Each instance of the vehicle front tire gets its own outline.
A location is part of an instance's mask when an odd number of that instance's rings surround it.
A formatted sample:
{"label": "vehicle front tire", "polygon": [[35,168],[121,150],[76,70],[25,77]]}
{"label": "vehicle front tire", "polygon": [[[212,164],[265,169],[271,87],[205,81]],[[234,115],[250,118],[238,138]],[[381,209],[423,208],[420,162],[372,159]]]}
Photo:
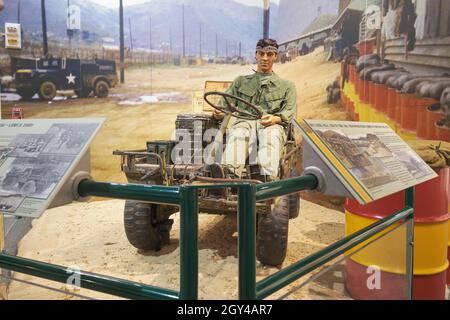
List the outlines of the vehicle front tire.
{"label": "vehicle front tire", "polygon": [[263,264],[271,266],[278,266],[282,264],[286,256],[287,251],[288,239],[289,211],[289,196],[282,196],[276,203],[270,213],[263,213],[258,217],[256,253],[257,259]]}
{"label": "vehicle front tire", "polygon": [[294,193],[296,194],[292,194],[288,195],[289,203],[289,219],[294,219],[298,217],[300,213],[300,193]]}
{"label": "vehicle front tire", "polygon": [[55,83],[49,80],[48,80],[41,82],[39,89],[39,97],[43,100],[45,100],[50,101],[54,99],[57,93],[57,88]]}
{"label": "vehicle front tire", "polygon": [[124,221],[125,231],[128,241],[137,249],[148,251],[148,250],[157,251],[161,250],[163,246],[170,243],[170,231],[174,220],[169,219],[162,221],[157,221],[156,218],[157,207],[158,205],[129,200],[125,202],[124,217]]}
{"label": "vehicle front tire", "polygon": [[106,81],[102,80],[100,80],[96,82],[94,88],[94,95],[99,98],[106,98],[109,94],[109,85]]}

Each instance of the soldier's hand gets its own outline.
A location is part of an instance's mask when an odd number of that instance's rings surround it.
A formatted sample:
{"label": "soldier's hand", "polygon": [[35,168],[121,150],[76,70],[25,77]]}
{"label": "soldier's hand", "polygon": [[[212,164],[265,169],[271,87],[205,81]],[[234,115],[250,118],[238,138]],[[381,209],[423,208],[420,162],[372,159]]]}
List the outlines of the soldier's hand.
{"label": "soldier's hand", "polygon": [[266,115],[261,118],[261,124],[266,127],[269,127],[274,125],[279,124],[283,121],[282,120],[280,117],[271,115]]}
{"label": "soldier's hand", "polygon": [[220,120],[224,119],[225,115],[224,113],[216,109],[214,109],[213,114],[214,118],[218,120]]}

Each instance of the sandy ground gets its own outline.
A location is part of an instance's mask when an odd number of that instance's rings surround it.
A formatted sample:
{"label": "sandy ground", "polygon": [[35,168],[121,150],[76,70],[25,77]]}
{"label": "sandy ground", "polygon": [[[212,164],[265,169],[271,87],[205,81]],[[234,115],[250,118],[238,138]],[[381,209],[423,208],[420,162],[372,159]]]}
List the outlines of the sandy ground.
{"label": "sandy ground", "polygon": [[[143,149],[147,140],[167,139],[171,136],[177,114],[192,111],[191,96],[194,91],[202,91],[206,80],[232,80],[238,75],[251,73],[253,66],[222,65],[210,65],[193,68],[155,68],[150,76],[150,70],[129,70],[126,77],[127,83],[112,90],[110,98],[104,99],[72,99],[50,103],[36,102],[19,103],[24,109],[26,118],[62,118],[103,117],[107,120],[92,145],[92,175],[98,181],[126,182],[120,170],[120,159],[112,156],[112,151],[118,149]],[[139,254],[126,240],[122,223],[123,202],[114,200],[71,205],[46,211],[42,217],[34,222],[34,227],[20,244],[19,255],[65,266],[76,266],[83,270],[176,289],[179,281],[178,215],[172,233],[172,244],[157,254]],[[199,236],[200,254],[200,298],[224,299],[237,298],[236,219],[232,217],[211,216],[201,215]],[[299,98],[299,118],[320,119],[348,119],[346,114],[339,105],[327,105],[325,101],[325,88],[339,73],[339,64],[325,63],[323,52],[317,51],[287,64],[275,66],[275,71],[283,77],[295,82]],[[301,216],[290,223],[289,245],[286,266],[340,239],[344,234],[344,217],[342,213],[302,200]],[[9,299],[72,299],[74,295],[50,293],[42,289],[33,289],[15,280],[10,288]],[[177,92],[184,96],[176,103],[132,105],[121,105],[120,102],[155,93]],[[342,209],[342,199],[312,196],[303,192],[302,197],[331,208]],[[301,299],[321,296],[321,290],[315,290],[315,296],[303,290],[293,294],[290,298]],[[9,118],[13,102],[2,102],[2,118]],[[258,267],[258,277],[262,278],[278,269]],[[82,292],[78,293],[104,298],[103,294]],[[15,275],[18,279],[31,280],[29,276]],[[65,289],[64,285],[52,283],[54,288]],[[33,281],[46,284],[51,282],[33,279]]]}
{"label": "sandy ground", "polygon": [[[74,204],[61,208],[49,210],[39,219],[35,221],[32,231],[21,242],[19,256],[55,264],[130,280],[175,290],[179,290],[179,213],[173,216],[175,221],[171,235],[171,244],[158,253],[138,253],[128,242],[123,230],[122,213],[124,202],[117,200],[80,204]],[[199,224],[199,299],[237,299],[237,278],[238,272],[236,222],[235,217],[200,215]],[[317,251],[338,240],[344,233],[344,217],[339,213],[303,200],[301,207],[301,216],[290,223],[288,252],[284,267]],[[15,281],[10,286],[9,299],[78,299],[71,294],[52,292]],[[16,278],[65,291],[65,285],[24,275],[16,274]],[[258,281],[279,270],[258,266]],[[104,295],[83,289],[74,293],[95,298],[111,298]],[[289,299],[302,299],[311,297],[308,289],[290,294]],[[292,289],[293,285],[274,296],[270,298],[276,298]]]}

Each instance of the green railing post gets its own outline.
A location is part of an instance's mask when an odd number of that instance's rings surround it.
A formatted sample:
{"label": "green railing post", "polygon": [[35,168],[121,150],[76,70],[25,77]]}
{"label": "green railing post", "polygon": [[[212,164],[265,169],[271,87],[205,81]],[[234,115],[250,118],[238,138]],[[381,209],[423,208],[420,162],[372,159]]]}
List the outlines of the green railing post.
{"label": "green railing post", "polygon": [[239,300],[256,300],[256,217],[256,186],[248,184],[240,187],[239,190],[238,226],[238,248],[239,270]]}
{"label": "green railing post", "polygon": [[115,183],[97,182],[90,180],[84,180],[78,185],[78,194],[83,197],[90,196],[119,199],[128,200],[142,201],[154,203],[171,204],[178,205],[180,200],[180,194],[179,187],[170,187],[155,185],[131,184],[121,184]]}
{"label": "green railing post", "polygon": [[[412,216],[406,219],[406,229],[407,227],[406,236],[406,282],[407,280],[406,291],[407,289],[406,296],[407,300],[412,300],[413,283],[414,265],[413,258],[414,260],[414,211]],[[414,194],[415,188],[413,187],[406,190],[405,195],[405,205],[407,209],[414,209]]]}
{"label": "green railing post", "polygon": [[313,190],[317,188],[319,182],[317,178],[313,175],[308,174],[303,176],[282,180],[272,182],[263,184],[258,184],[256,187],[257,192],[256,197],[256,201],[262,201],[272,199],[279,196],[282,196],[301,191],[306,190]]}
{"label": "green railing post", "polygon": [[172,290],[165,289],[103,275],[80,271],[76,273],[71,272],[68,267],[61,266],[9,255],[0,253],[0,267],[3,269],[25,274],[66,284],[70,276],[77,274],[80,280],[80,288],[92,290],[129,299],[156,299],[161,300],[166,299],[174,300],[178,299],[178,293]]}
{"label": "green railing post", "polygon": [[198,193],[197,189],[188,186],[180,188],[181,194],[180,235],[180,299],[185,300],[198,300],[198,213]]}

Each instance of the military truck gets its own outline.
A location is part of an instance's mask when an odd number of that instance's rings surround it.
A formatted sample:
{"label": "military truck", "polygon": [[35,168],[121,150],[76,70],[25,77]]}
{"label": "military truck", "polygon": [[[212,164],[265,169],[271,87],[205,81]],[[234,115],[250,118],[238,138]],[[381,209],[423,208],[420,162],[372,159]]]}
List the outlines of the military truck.
{"label": "military truck", "polygon": [[88,60],[57,58],[42,58],[34,61],[18,59],[12,60],[12,70],[15,80],[16,92],[25,100],[29,100],[37,93],[41,99],[51,101],[56,95],[58,90],[73,90],[78,97],[88,97],[92,92],[96,97],[103,98],[107,97],[109,93],[109,89],[117,84],[117,77],[115,61],[101,60]]}

